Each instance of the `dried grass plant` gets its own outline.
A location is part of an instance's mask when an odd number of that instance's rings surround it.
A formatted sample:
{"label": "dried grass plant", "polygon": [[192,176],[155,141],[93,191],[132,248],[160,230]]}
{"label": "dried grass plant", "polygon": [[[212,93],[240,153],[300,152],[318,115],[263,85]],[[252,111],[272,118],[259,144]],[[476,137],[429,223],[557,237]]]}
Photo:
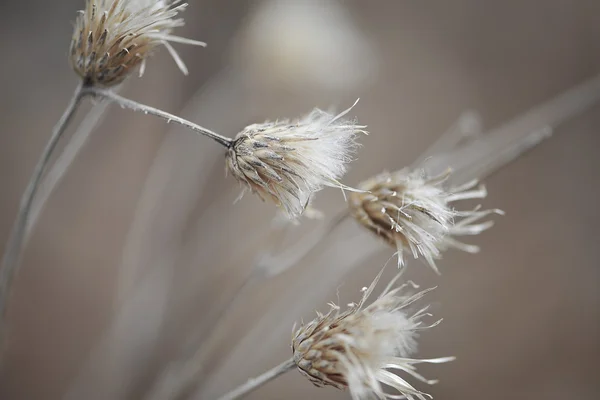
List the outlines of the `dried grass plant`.
{"label": "dried grass plant", "polygon": [[[81,80],[63,114],[58,121],[34,171],[33,175],[22,197],[16,221],[3,257],[0,272],[0,337],[5,331],[3,318],[5,313],[12,280],[17,271],[28,224],[32,224],[30,216],[35,195],[40,185],[44,173],[55,149],[84,97],[91,96],[100,99],[108,99],[135,111],[150,113],[177,123],[187,124],[197,131],[223,143],[227,143],[226,139],[170,114],[121,97],[116,92],[104,89],[116,86],[124,81],[132,70],[139,68],[141,77],[144,71],[146,61],[156,46],[163,45],[168,49],[183,73],[187,73],[185,66],[169,42],[176,42],[204,46],[204,43],[171,35],[172,29],[183,25],[183,20],[176,18],[177,14],[185,9],[188,5],[177,0],[151,1],[141,0],[131,1],[87,0],[85,9],[79,12],[70,46],[69,58],[71,65]],[[95,124],[93,120],[100,113],[90,115],[90,126]],[[90,128],[84,127],[81,132],[88,132]]]}
{"label": "dried grass plant", "polygon": [[[504,214],[500,209],[484,207],[458,208],[457,201],[486,199],[489,193],[480,182],[550,136],[556,126],[583,111],[600,99],[600,77],[594,78],[492,131],[482,134],[478,117],[469,111],[410,165],[393,165],[356,185],[347,185],[343,177],[352,162],[367,127],[350,116],[356,104],[340,113],[316,109],[297,119],[274,119],[235,128],[238,133],[229,138],[174,114],[135,101],[118,94],[119,87],[136,71],[141,78],[152,53],[164,46],[184,75],[190,73],[171,43],[204,46],[203,42],[175,36],[172,31],[184,25],[180,14],[188,5],[176,0],[88,0],[77,17],[68,60],[80,81],[65,111],[56,124],[23,195],[0,268],[0,339],[4,342],[9,331],[6,316],[13,281],[21,263],[21,253],[51,193],[111,103],[135,112],[153,115],[207,137],[223,146],[221,165],[243,188],[276,207],[279,214],[271,223],[266,238],[250,238],[245,252],[232,246],[249,265],[248,273],[205,330],[190,333],[190,345],[162,365],[159,373],[147,380],[147,389],[140,397],[154,400],[208,397],[203,387],[218,369],[210,359],[214,344],[228,332],[224,322],[250,286],[266,284],[298,265],[306,256],[328,250],[319,247],[334,230],[341,230],[350,221],[391,249],[400,273],[388,281],[380,295],[372,301],[375,286],[382,280],[383,269],[362,292],[362,299],[344,308],[331,302],[329,311],[293,329],[289,359],[217,398],[224,400],[239,399],[295,368],[316,386],[346,390],[353,399],[425,399],[430,396],[420,386],[436,384],[416,371],[418,363],[441,364],[455,360],[452,356],[422,359],[415,357],[420,332],[437,326],[442,319],[430,321],[429,307],[417,305],[431,289],[421,290],[413,281],[399,282],[412,258],[421,259],[439,275],[444,252],[454,249],[476,254],[481,249],[457,238],[479,234],[494,226],[490,216]],[[151,196],[143,196],[124,248],[116,304],[116,317],[90,356],[87,369],[99,364],[107,365],[132,339],[129,329],[143,303],[155,305],[142,334],[134,338],[143,352],[158,342],[156,327],[168,321],[167,303],[174,300],[165,283],[180,249],[160,247],[157,264],[146,266],[145,243],[154,243],[153,221],[149,217],[155,209]],[[359,239],[313,285],[311,295],[318,296],[376,251]],[[52,167],[49,163],[83,100],[89,98],[96,102]],[[312,207],[318,192],[327,186],[341,190],[337,212],[322,212]],[[280,245],[283,237],[310,219],[316,219],[317,227],[289,246]],[[67,399],[85,398],[87,377],[85,367],[66,393]],[[279,335],[284,326],[272,314],[255,325],[270,326],[272,335]],[[126,398],[131,383],[120,382],[109,398]],[[165,181],[150,175],[145,191],[161,190]],[[289,296],[296,296],[301,286],[316,279],[308,275],[289,290]],[[215,201],[208,209],[226,208],[238,206]],[[259,339],[261,331],[252,329],[247,334],[247,340]],[[224,92],[230,82],[226,74],[218,82]]]}

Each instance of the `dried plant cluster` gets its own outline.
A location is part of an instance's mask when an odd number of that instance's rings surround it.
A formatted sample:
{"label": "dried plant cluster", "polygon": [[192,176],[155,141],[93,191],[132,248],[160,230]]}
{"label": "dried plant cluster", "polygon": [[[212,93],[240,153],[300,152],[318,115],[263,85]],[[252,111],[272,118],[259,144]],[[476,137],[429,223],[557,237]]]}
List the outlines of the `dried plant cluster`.
{"label": "dried plant cluster", "polygon": [[[86,7],[77,18],[69,55],[72,66],[83,82],[55,129],[22,201],[17,222],[16,239],[3,259],[0,281],[0,312],[4,315],[8,289],[18,264],[29,207],[52,151],[84,95],[102,97],[129,109],[155,115],[185,126],[224,145],[226,170],[248,190],[279,207],[290,219],[296,219],[304,213],[318,191],[327,186],[349,191],[346,213],[397,251],[398,267],[404,266],[406,252],[423,259],[437,272],[436,262],[445,250],[452,248],[474,253],[480,249],[457,239],[462,236],[479,234],[493,226],[493,221],[483,220],[492,214],[502,214],[498,209],[481,210],[479,206],[470,210],[456,210],[453,205],[460,200],[484,199],[488,194],[475,180],[454,188],[447,185],[451,170],[436,176],[429,176],[424,171],[404,169],[379,174],[352,188],[340,182],[356,149],[358,135],[367,133],[366,127],[346,117],[352,107],[337,115],[316,109],[300,119],[270,121],[245,127],[233,138],[227,138],[174,115],[119,96],[110,89],[120,83],[136,68],[143,75],[146,60],[157,46],[165,46],[182,72],[187,74],[187,69],[170,42],[204,46],[204,43],[171,35],[174,29],[183,25],[183,19],[177,17],[188,5],[175,0],[87,0]],[[454,358],[416,359],[410,357],[416,352],[418,332],[436,326],[441,320],[425,325],[423,319],[430,316],[427,307],[413,309],[413,304],[432,289],[409,293],[416,285],[409,283],[395,287],[400,275],[396,276],[373,302],[366,304],[383,273],[380,273],[368,288],[364,288],[361,300],[343,311],[332,302],[331,309],[295,331],[292,338],[293,358],[226,395],[222,399],[239,398],[294,366],[316,385],[348,389],[353,399],[424,399],[427,395],[414,387],[400,375],[406,375],[428,384],[436,383],[418,374],[415,365],[419,363],[444,363]]]}
{"label": "dried plant cluster", "polygon": [[[416,351],[417,346],[416,341],[419,331],[430,328],[438,324],[441,320],[429,325],[423,325],[422,318],[428,316],[427,307],[413,311],[409,310],[410,306],[432,289],[425,290],[409,295],[402,293],[408,284],[392,288],[399,275],[394,279],[375,301],[369,305],[365,304],[381,277],[381,272],[368,288],[363,289],[364,293],[359,303],[351,303],[346,311],[340,312],[340,307],[331,302],[329,312],[325,314],[317,313],[317,318],[295,331],[292,340],[293,359],[299,371],[318,387],[331,386],[341,389],[349,389],[353,400],[376,398],[381,399],[393,399],[403,395],[408,399],[418,398],[423,399],[425,395],[393,371],[403,372],[431,385],[436,381],[427,380],[417,373],[414,364],[426,362],[437,363],[452,361],[451,357],[426,360],[407,358]],[[385,392],[383,385],[388,386],[398,392],[392,394]]]}
{"label": "dried plant cluster", "polygon": [[285,211],[290,218],[295,218],[302,214],[315,192],[326,186],[350,189],[339,182],[356,147],[355,139],[357,134],[366,132],[365,127],[343,118],[352,108],[334,116],[317,108],[304,117],[294,121],[285,120],[251,125],[243,129],[236,137],[226,156],[227,171],[248,189],[264,200],[270,200]]}
{"label": "dried plant cluster", "polygon": [[87,0],[85,10],[81,11],[75,23],[75,28],[70,49],[70,61],[73,68],[86,84],[107,87],[119,84],[136,68],[140,66],[140,77],[144,73],[146,59],[157,46],[163,45],[169,52],[183,73],[188,74],[186,66],[170,43],[175,42],[194,45],[205,46],[206,43],[171,35],[173,29],[184,25],[183,19],[175,17],[188,6],[178,0]]}
{"label": "dried plant cluster", "polygon": [[435,261],[440,258],[443,250],[454,248],[472,253],[480,251],[477,246],[465,244],[454,238],[466,235],[475,235],[493,226],[493,221],[478,222],[483,218],[495,213],[502,215],[502,211],[496,209],[480,211],[479,207],[473,210],[459,211],[453,208],[451,203],[461,200],[486,198],[487,194],[484,186],[476,187],[478,181],[472,181],[459,187],[447,189],[443,186],[451,173],[451,169],[437,176],[430,177],[422,170],[411,171],[404,169],[391,173],[385,172],[367,180],[358,186],[363,192],[350,193],[348,202],[350,213],[357,221],[397,250],[398,261],[399,265],[404,264],[404,249],[409,250],[415,259],[422,256],[433,269],[438,271]]}

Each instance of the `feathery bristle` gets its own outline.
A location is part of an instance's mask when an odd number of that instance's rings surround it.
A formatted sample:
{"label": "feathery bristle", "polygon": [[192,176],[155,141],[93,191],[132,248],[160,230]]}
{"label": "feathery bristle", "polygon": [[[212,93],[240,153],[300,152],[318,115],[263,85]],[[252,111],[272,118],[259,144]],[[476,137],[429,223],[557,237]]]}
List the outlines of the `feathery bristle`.
{"label": "feathery bristle", "polygon": [[476,187],[477,181],[470,182],[460,187],[445,190],[444,183],[451,173],[450,169],[438,176],[428,178],[423,171],[410,171],[404,169],[393,173],[384,172],[360,184],[358,188],[365,191],[349,194],[350,213],[358,222],[383,239],[398,251],[398,265],[405,263],[403,253],[405,249],[409,250],[415,258],[422,256],[433,269],[438,272],[435,261],[441,257],[441,253],[448,248],[454,248],[473,253],[479,251],[478,247],[462,243],[453,237],[478,234],[494,225],[492,221],[477,223],[490,214],[504,214],[501,210],[494,209],[481,211],[477,208],[470,211],[458,211],[451,207],[451,203],[460,200],[485,198],[487,194],[484,186]]}
{"label": "feathery bristle", "polygon": [[358,133],[366,133],[365,127],[341,118],[351,110],[350,108],[336,116],[318,109],[301,119],[291,122],[287,120],[250,125],[238,134],[227,154],[226,165],[227,169],[235,178],[263,200],[270,200],[283,209],[292,220],[302,214],[315,192],[326,186],[352,190],[338,181],[345,172],[347,163],[351,160],[351,155],[356,147],[355,138]]}
{"label": "feathery bristle", "polygon": [[350,304],[346,311],[340,313],[340,308],[334,304],[330,304],[331,310],[326,314],[317,313],[317,318],[295,331],[292,340],[293,359],[301,373],[317,386],[331,386],[341,389],[349,389],[354,400],[377,398],[382,399],[395,399],[399,395],[386,393],[382,385],[390,386],[398,393],[409,399],[417,398],[423,399],[425,395],[392,371],[402,371],[426,383],[432,384],[436,382],[427,380],[417,373],[414,364],[426,362],[437,363],[452,361],[452,357],[424,360],[406,358],[417,350],[416,339],[420,330],[436,326],[441,320],[427,326],[422,323],[421,319],[429,315],[426,307],[410,313],[408,307],[433,289],[429,289],[410,295],[400,293],[412,282],[392,289],[393,284],[399,278],[399,274],[371,305],[364,305],[380,278],[381,272],[369,287],[363,289],[363,297],[358,304]]}

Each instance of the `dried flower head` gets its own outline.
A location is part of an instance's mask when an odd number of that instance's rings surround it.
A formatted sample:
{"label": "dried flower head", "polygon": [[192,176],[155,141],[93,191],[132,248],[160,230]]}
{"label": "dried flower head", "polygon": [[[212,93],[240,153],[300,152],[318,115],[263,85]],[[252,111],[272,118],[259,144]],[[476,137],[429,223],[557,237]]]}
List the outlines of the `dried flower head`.
{"label": "dried flower head", "polygon": [[169,42],[175,42],[187,44],[205,46],[205,43],[171,35],[173,29],[184,25],[184,20],[175,17],[188,6],[184,3],[180,4],[180,0],[87,0],[86,9],[79,12],[70,48],[70,62],[77,74],[88,84],[107,87],[121,83],[133,69],[140,66],[140,76],[143,75],[146,59],[157,46],[164,45],[167,49],[183,73],[187,75],[187,68]]}
{"label": "dried flower head", "polygon": [[366,133],[363,126],[342,118],[350,111],[352,107],[336,116],[317,109],[301,119],[289,122],[288,120],[249,125],[237,135],[227,154],[226,161],[226,169],[241,183],[264,200],[271,200],[291,218],[301,215],[310,201],[313,193],[327,186],[350,189],[339,182],[339,178],[344,174],[352,153],[356,147],[355,136],[359,133]]}
{"label": "dried flower head", "polygon": [[475,235],[493,226],[493,221],[479,222],[482,218],[494,213],[503,214],[501,210],[494,209],[481,211],[479,207],[470,211],[457,211],[450,205],[457,200],[486,198],[487,193],[484,186],[473,189],[478,181],[472,181],[462,186],[448,190],[444,189],[444,183],[450,175],[450,169],[438,176],[428,177],[424,171],[410,171],[405,169],[392,173],[385,172],[360,184],[359,188],[366,192],[350,193],[349,200],[350,213],[360,224],[366,227],[394,247],[397,251],[399,265],[404,263],[403,250],[408,248],[416,259],[421,255],[437,273],[435,260],[441,258],[441,252],[449,248],[455,248],[472,253],[480,251],[477,246],[460,243],[454,236]]}
{"label": "dried flower head", "polygon": [[[382,399],[415,398],[424,399],[425,394],[391,371],[402,371],[425,383],[432,384],[436,382],[426,379],[417,373],[414,364],[426,362],[431,363],[440,363],[453,360],[453,357],[424,360],[406,358],[416,351],[416,340],[419,331],[437,325],[441,320],[423,327],[421,319],[429,315],[426,307],[412,313],[408,312],[408,307],[432,289],[425,290],[413,295],[404,295],[400,293],[407,285],[391,289],[399,275],[395,278],[372,304],[365,306],[366,301],[380,278],[381,272],[368,288],[363,288],[364,294],[359,304],[352,303],[344,313],[334,304],[330,304],[331,310],[325,315],[317,313],[317,318],[294,332],[292,339],[293,359],[301,373],[317,386],[331,386],[341,389],[349,388],[353,400],[377,398]],[[381,385],[387,385],[399,393],[390,394],[385,392]]]}

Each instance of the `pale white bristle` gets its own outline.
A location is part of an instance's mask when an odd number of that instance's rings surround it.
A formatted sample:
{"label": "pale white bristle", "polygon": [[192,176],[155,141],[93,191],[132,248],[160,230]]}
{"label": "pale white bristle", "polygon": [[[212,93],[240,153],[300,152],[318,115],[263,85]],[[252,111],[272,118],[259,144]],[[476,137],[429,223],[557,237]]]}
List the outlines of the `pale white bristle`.
{"label": "pale white bristle", "polygon": [[[394,399],[404,396],[409,399],[415,397],[421,399],[426,395],[415,388],[398,374],[405,373],[427,384],[432,384],[437,381],[426,379],[416,372],[415,363],[439,363],[451,361],[454,357],[447,357],[428,360],[407,358],[416,351],[418,331],[438,325],[439,320],[424,327],[422,319],[429,316],[426,306],[415,312],[408,311],[409,306],[433,289],[428,289],[411,295],[401,293],[410,283],[392,289],[392,284],[398,277],[393,280],[378,298],[369,305],[365,305],[381,276],[381,272],[369,287],[362,290],[363,296],[359,303],[350,303],[347,311],[341,312],[338,307],[331,307],[327,314],[319,314],[317,318],[296,330],[292,340],[293,358],[298,370],[317,386],[331,386],[341,389],[349,389],[353,400],[377,398],[382,399]],[[383,386],[388,386],[396,392],[389,394]]]}
{"label": "pale white bristle", "polygon": [[450,248],[454,248],[472,253],[479,251],[476,246],[465,244],[455,238],[459,236],[479,234],[494,225],[492,221],[479,222],[484,218],[494,214],[503,214],[501,210],[494,209],[480,211],[479,206],[473,210],[461,211],[454,209],[451,203],[462,200],[486,198],[487,194],[484,186],[478,186],[478,181],[471,181],[459,187],[447,189],[444,184],[451,173],[450,169],[440,175],[431,177],[420,170],[412,171],[405,169],[392,173],[385,172],[358,185],[364,191],[350,194],[350,213],[358,222],[386,241],[397,251],[398,265],[404,265],[406,250],[415,258],[423,257],[428,264],[437,272],[436,260],[441,258],[442,252]]}
{"label": "pale white bristle", "polygon": [[346,171],[347,163],[351,161],[353,152],[357,146],[355,139],[357,134],[366,132],[365,127],[343,118],[351,108],[339,114],[335,115],[316,109],[306,116],[295,121],[283,120],[251,125],[242,130],[237,136],[227,155],[227,170],[248,189],[257,194],[264,200],[270,200],[280,207],[292,219],[301,215],[310,203],[314,193],[326,186],[336,187],[346,190],[355,190],[342,184],[339,180]]}

